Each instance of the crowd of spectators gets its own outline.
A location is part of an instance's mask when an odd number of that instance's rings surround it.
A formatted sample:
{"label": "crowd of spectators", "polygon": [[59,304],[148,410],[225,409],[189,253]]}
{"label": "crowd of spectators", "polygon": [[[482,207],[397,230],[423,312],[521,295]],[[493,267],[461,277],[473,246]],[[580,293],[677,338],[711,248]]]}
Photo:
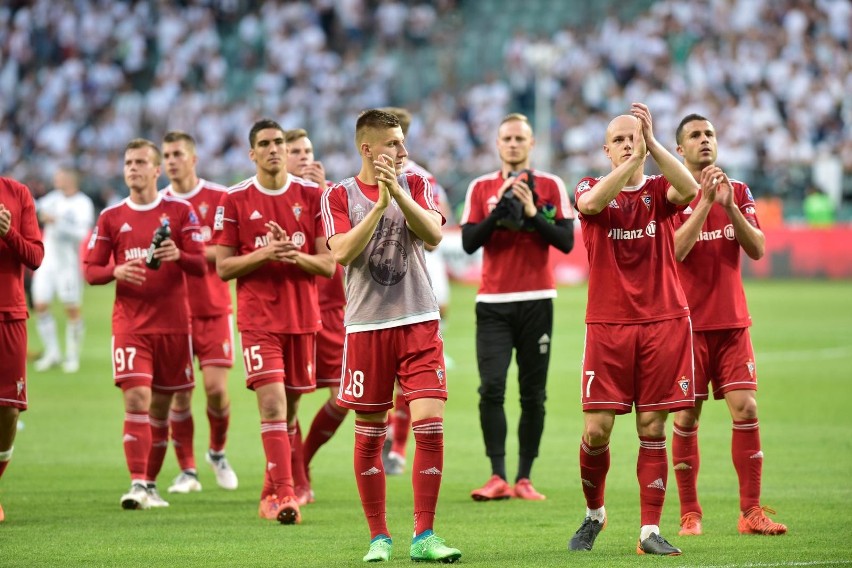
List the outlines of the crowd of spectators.
{"label": "crowd of spectators", "polygon": [[[543,79],[553,105],[551,169],[563,175],[568,185],[590,171],[606,172],[607,163],[600,146],[606,122],[638,99],[651,106],[659,139],[672,139],[677,120],[689,112],[706,113],[721,132],[720,163],[761,192],[801,198],[815,162],[839,160],[849,180],[852,175],[852,63],[850,56],[851,0],[715,0],[697,3],[661,0],[633,21],[621,21],[616,13],[587,27],[569,27],[545,39],[522,32],[506,38],[504,68],[488,70],[473,84],[455,81],[413,100],[393,100],[393,82],[438,70],[406,70],[404,53],[423,48],[450,52],[463,48],[462,0],[334,0],[251,2],[244,0],[126,1],[98,0],[5,2],[0,8],[0,172],[28,181],[37,190],[59,163],[81,168],[86,192],[106,202],[122,191],[121,158],[126,141],[140,135],[158,141],[168,129],[186,129],[199,140],[200,174],[224,184],[249,176],[247,129],[257,118],[272,117],[286,128],[306,127],[332,180],[357,172],[351,149],[353,117],[364,108],[392,105],[408,106],[416,117],[409,133],[412,155],[438,175],[457,203],[471,177],[498,166],[493,137],[501,117],[512,110],[532,112],[534,79]],[[546,70],[535,70],[529,46],[545,47],[551,58]]]}

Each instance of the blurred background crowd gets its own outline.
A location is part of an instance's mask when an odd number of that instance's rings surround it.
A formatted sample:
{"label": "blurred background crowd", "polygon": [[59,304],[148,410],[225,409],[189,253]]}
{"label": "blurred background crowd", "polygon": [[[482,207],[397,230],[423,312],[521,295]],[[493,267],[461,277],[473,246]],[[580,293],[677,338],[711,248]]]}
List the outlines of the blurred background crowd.
{"label": "blurred background crowd", "polygon": [[353,143],[355,117],[361,109],[388,105],[407,106],[416,116],[408,137],[410,155],[433,171],[456,205],[463,199],[468,180],[498,166],[494,145],[497,124],[507,112],[530,114],[536,126],[537,154],[534,165],[561,175],[569,188],[584,175],[605,173],[610,166],[601,149],[606,123],[636,100],[650,105],[657,137],[673,150],[675,126],[686,113],[698,112],[713,120],[720,138],[719,164],[762,196],[776,199],[789,217],[800,215],[805,197],[820,188],[848,220],[852,210],[852,0],[707,0],[702,2],[585,0],[313,0],[309,1],[175,0],[13,0],[0,5],[0,172],[27,182],[37,195],[46,190],[57,165],[74,165],[83,172],[83,189],[102,205],[125,195],[121,160],[126,142],[139,135],[159,142],[168,129],[186,129],[198,139],[201,175],[227,185],[251,175],[247,134],[254,120],[270,116],[287,128],[306,127],[332,181],[357,173],[359,162]]}

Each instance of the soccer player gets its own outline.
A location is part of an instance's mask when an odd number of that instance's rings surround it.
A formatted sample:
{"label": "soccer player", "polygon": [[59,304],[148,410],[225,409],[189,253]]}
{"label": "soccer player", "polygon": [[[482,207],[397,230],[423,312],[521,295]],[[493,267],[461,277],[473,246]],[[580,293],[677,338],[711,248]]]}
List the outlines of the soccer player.
{"label": "soccer player", "polygon": [[[343,267],[337,264],[332,279],[321,278],[317,279],[318,296],[322,329],[317,333],[316,354],[316,388],[329,388],[329,398],[314,417],[307,435],[302,443],[300,427],[297,420],[293,451],[293,466],[294,488],[299,506],[312,502],[314,497],[310,484],[309,467],[314,456],[320,447],[330,440],[343,422],[348,410],[337,405],[336,401],[340,386],[345,330],[343,323],[345,300],[343,281]],[[326,179],[325,171],[321,162],[315,160],[312,142],[304,129],[293,129],[284,133],[287,146],[287,167],[288,173],[316,183],[321,192],[331,185]]]}
{"label": "soccer player", "polygon": [[315,183],[288,175],[286,167],[286,145],[284,131],[275,121],[264,119],[255,123],[249,132],[250,157],[256,166],[256,175],[230,188],[217,208],[214,226],[214,240],[217,244],[217,272],[223,280],[237,279],[238,328],[240,332],[248,388],[255,391],[261,420],[261,434],[267,465],[259,508],[259,516],[285,524],[299,524],[301,513],[294,493],[291,456],[299,400],[302,394],[315,390],[314,370],[316,333],[321,327],[315,279],[317,275],[331,278],[335,264],[326,246],[319,218],[321,190]]}
{"label": "soccer player", "polygon": [[[530,155],[535,138],[527,118],[517,113],[505,116],[498,129],[496,143],[501,163],[500,169],[473,180],[468,189],[461,221],[463,248],[469,255],[484,247],[482,280],[476,299],[476,345],[480,384],[479,416],[487,454],[491,463],[491,477],[483,486],[470,492],[477,502],[513,498],[544,501],[545,496],[534,489],[530,480],[533,463],[538,454],[544,426],[547,376],[549,364],[553,323],[553,299],[556,295],[555,281],[548,259],[551,246],[567,254],[573,247],[573,212],[562,180],[553,174],[536,170],[529,176]],[[507,421],[504,409],[507,375],[513,350],[516,354],[521,411],[518,428],[519,458],[514,487],[508,485],[505,464]],[[511,207],[517,216],[509,222]],[[505,194],[511,190],[514,198]]]}
{"label": "soccer player", "polygon": [[[28,408],[26,384],[27,322],[28,314],[24,288],[24,268],[37,269],[41,265],[44,255],[44,246],[41,240],[34,202],[30,191],[24,184],[9,178],[0,177],[0,290],[4,290],[0,297],[0,388],[0,479],[12,458],[19,414]],[[6,519],[3,509],[0,504],[0,523]]]}
{"label": "soccer player", "polygon": [[[36,314],[36,327],[45,350],[43,356],[34,363],[34,370],[41,372],[61,363],[64,373],[76,373],[79,369],[79,358],[84,330],[84,323],[81,316],[82,290],[83,281],[80,260],[80,246],[92,227],[94,220],[94,208],[92,200],[79,190],[78,175],[73,169],[61,167],[54,174],[55,189],[36,202],[37,214],[44,227],[43,234],[45,249],[45,258],[40,269],[34,273],[31,290]],[[67,317],[65,335],[65,360],[61,358],[56,322],[51,311],[51,303],[56,295],[63,304]]]}
{"label": "soccer player", "polygon": [[756,261],[764,255],[765,239],[758,221],[755,203],[748,186],[742,182],[730,179],[715,165],[718,151],[716,132],[711,122],[699,114],[690,114],[681,121],[676,131],[677,149],[695,180],[701,182],[701,193],[676,218],[675,252],[679,261],[678,272],[690,307],[693,326],[696,406],[678,412],[674,417],[672,453],[681,506],[681,535],[701,535],[702,512],[697,493],[697,479],[699,471],[698,429],[703,401],[708,399],[712,384],[714,399],[725,399],[733,422],[731,454],[740,489],[739,533],[775,535],[787,533],[787,527],[768,518],[760,504],[763,453],[761,449],[756,402],[757,377],[749,329],[751,323],[740,273],[740,250]]}
{"label": "soccer player", "polygon": [[[202,277],[187,276],[187,284],[192,292],[189,296],[191,319],[193,354],[198,360],[202,373],[207,403],[206,413],[209,423],[209,442],[205,460],[212,466],[218,486],[232,491],[238,487],[238,479],[224,454],[230,415],[230,401],[227,387],[228,371],[233,365],[233,342],[232,311],[229,285],[218,277],[215,268],[216,247],[210,244],[215,209],[228,188],[197,177],[196,168],[197,164],[196,143],[192,136],[183,131],[171,131],[164,136],[162,149],[165,171],[171,183],[161,191],[165,195],[178,197],[189,201],[199,217],[207,264],[207,274]],[[156,423],[151,425],[155,451],[165,452],[170,429],[181,472],[168,489],[168,493],[186,493],[202,490],[197,473],[193,447],[194,423],[191,411],[191,389],[175,393],[167,424]]]}
{"label": "soccer player", "polygon": [[[609,442],[616,415],[630,413],[635,405],[639,448],[637,470],[640,492],[641,524],[637,554],[678,555],[682,552],[660,536],[659,523],[664,502],[668,470],[665,423],[668,412],[693,407],[694,400],[689,309],[677,275],[674,242],[673,217],[697,195],[696,183],[687,169],[657,141],[653,134],[651,113],[643,103],[633,103],[630,115],[616,116],[607,127],[603,149],[611,164],[611,171],[601,178],[583,178],[576,187],[576,202],[590,266],[585,339],[581,379],[581,400],[584,413],[584,428],[580,449],[580,475],[587,506],[585,520],[569,542],[569,550],[591,550],[598,534],[607,523],[603,492],[610,463]],[[664,175],[644,176],[644,162],[649,153]]]}
{"label": "soccer player", "polygon": [[[165,453],[154,448],[152,441],[158,425],[166,425],[173,396],[178,392],[194,388],[189,315],[185,275],[202,277],[206,270],[203,240],[195,211],[186,200],[159,194],[156,183],[162,169],[160,149],[151,141],[137,138],[128,142],[124,157],[124,178],[130,192],[127,199],[102,211],[89,243],[84,275],[89,284],[102,285],[116,280],[116,292],[112,322],[112,359],[115,384],[122,390],[125,410],[124,433],[124,449],[132,487],[119,501],[124,509],[143,509],[169,506],[156,490],[156,478],[160,471]],[[152,234],[167,222],[171,233],[151,255]],[[156,271],[146,266],[146,255],[161,263]]]}
{"label": "soccer player", "polygon": [[439,245],[443,219],[432,196],[431,186],[426,178],[414,173],[400,174],[407,154],[399,121],[394,115],[377,109],[363,111],[356,120],[355,139],[362,163],[357,177],[347,178],[322,194],[322,221],[334,259],[346,267],[346,341],[344,351],[343,376],[338,404],[356,412],[354,470],[362,504],[372,539],[364,561],[389,561],[393,546],[386,520],[386,480],[380,453],[387,433],[387,411],[393,407],[394,385],[397,379],[410,408],[416,447],[412,471],[414,502],[414,537],[410,549],[411,560],[453,562],[462,555],[432,532],[443,469],[443,412],[447,391],[438,308],[425,268],[424,244]]}
{"label": "soccer player", "polygon": [[[410,413],[404,395],[397,387],[394,402],[394,408],[390,415],[389,421],[388,438],[383,448],[383,463],[387,475],[400,475],[404,473],[406,462],[406,450],[411,421]],[[425,244],[426,269],[439,307],[440,324],[442,328],[449,308],[450,288],[446,263],[440,248]],[[407,156],[402,171],[418,173],[426,178],[431,184],[434,198],[445,221],[449,223],[452,216],[446,191],[437,181],[433,174]],[[407,137],[412,118],[409,110],[399,107],[387,107],[380,109],[395,115],[399,119],[404,137]],[[451,367],[449,357],[444,354],[445,364]]]}

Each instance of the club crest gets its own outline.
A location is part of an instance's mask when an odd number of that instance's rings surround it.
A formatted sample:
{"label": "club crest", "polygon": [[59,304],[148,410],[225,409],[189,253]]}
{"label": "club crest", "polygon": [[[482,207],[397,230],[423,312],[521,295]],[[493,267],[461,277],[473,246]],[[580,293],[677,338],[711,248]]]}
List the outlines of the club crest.
{"label": "club crest", "polygon": [[651,197],[647,192],[643,192],[641,196],[642,201],[648,210],[650,210],[651,204]]}
{"label": "club crest", "polygon": [[746,365],[750,376],[753,379],[755,376],[755,363],[752,361],[747,361]]}
{"label": "club crest", "polygon": [[301,204],[297,202],[292,206],[292,210],[295,217],[297,221],[299,220],[303,210],[303,208]]}
{"label": "club crest", "polygon": [[682,376],[678,381],[678,383],[684,394],[684,395],[688,395],[689,387],[690,383],[689,379],[685,376]]}
{"label": "club crest", "polygon": [[207,213],[209,209],[209,204],[206,202],[201,202],[198,207],[198,211],[200,214],[202,218],[206,218]]}

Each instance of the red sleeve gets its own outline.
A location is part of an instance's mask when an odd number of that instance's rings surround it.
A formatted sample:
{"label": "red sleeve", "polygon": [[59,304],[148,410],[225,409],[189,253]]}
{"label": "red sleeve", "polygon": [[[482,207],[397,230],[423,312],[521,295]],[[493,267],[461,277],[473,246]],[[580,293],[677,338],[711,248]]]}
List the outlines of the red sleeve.
{"label": "red sleeve", "polygon": [[180,258],[176,261],[179,267],[188,274],[196,276],[203,276],[207,270],[203,236],[202,236],[197,216],[193,208],[189,206],[184,209],[181,214],[181,223],[180,240],[177,244],[181,251]]}
{"label": "red sleeve", "polygon": [[223,196],[216,209],[213,228],[214,232],[212,240],[214,244],[237,248],[239,245],[239,225],[237,221],[237,211],[232,201],[231,194],[229,193]]}
{"label": "red sleeve", "polygon": [[24,265],[33,270],[40,266],[44,256],[44,247],[39,229],[33,199],[25,185],[20,184],[21,208],[20,231],[11,226],[4,238],[8,246]]}
{"label": "red sleeve", "polygon": [[757,216],[756,205],[752,194],[749,188],[745,183],[740,184],[734,197],[745,219],[754,227],[760,229],[759,221]]}
{"label": "red sleeve", "polygon": [[349,216],[348,205],[348,200],[346,196],[345,187],[338,185],[325,191],[322,196],[321,203],[321,213],[324,232],[327,239],[336,234],[348,232],[352,227]]}
{"label": "red sleeve", "polygon": [[100,285],[110,283],[114,278],[114,273],[115,266],[110,262],[112,255],[112,244],[109,227],[108,219],[102,214],[98,219],[97,223],[91,234],[84,262],[84,275],[89,285]]}

